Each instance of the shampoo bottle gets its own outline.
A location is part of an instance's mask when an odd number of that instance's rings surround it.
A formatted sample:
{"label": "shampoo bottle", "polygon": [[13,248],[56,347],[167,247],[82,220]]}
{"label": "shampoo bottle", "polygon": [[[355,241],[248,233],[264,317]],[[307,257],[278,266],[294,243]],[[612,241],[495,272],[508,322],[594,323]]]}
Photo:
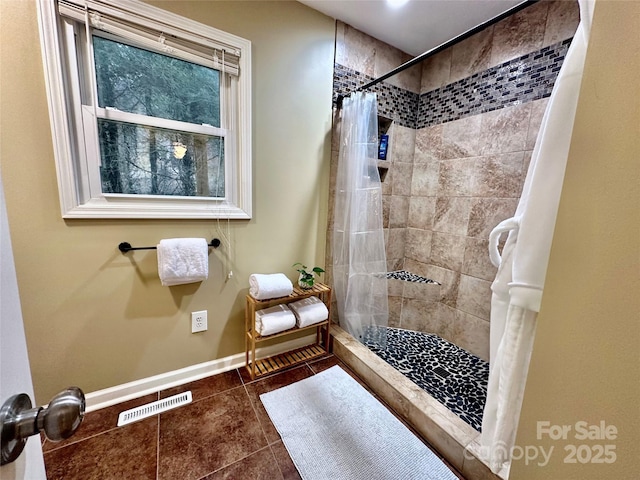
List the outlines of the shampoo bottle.
{"label": "shampoo bottle", "polygon": [[384,134],[380,136],[379,149],[378,158],[381,160],[386,160],[387,156],[388,142],[388,135]]}

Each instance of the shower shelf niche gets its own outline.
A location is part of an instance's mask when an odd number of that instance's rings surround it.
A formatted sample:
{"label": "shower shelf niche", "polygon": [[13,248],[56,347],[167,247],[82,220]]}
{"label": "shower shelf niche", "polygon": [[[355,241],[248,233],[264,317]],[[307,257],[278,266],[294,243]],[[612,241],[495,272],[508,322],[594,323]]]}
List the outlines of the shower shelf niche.
{"label": "shower shelf niche", "polygon": [[384,182],[389,169],[391,154],[391,127],[393,123],[393,120],[378,115],[378,149],[383,135],[388,135],[389,139],[389,143],[387,145],[387,149],[386,158],[384,159],[377,158],[377,167],[381,182]]}
{"label": "shower shelf niche", "polygon": [[[245,361],[246,368],[252,380],[258,377],[273,373],[283,369],[289,368],[309,360],[328,354],[329,350],[331,292],[331,288],[321,283],[316,283],[311,289],[302,289],[296,286],[292,294],[285,297],[263,300],[258,300],[250,295],[246,295],[245,324]],[[269,336],[260,336],[255,329],[255,311],[281,304],[286,304],[307,298],[315,295],[326,305],[329,312],[328,320],[301,328],[295,327]],[[301,331],[311,331],[315,329],[316,333],[316,339],[315,343],[276,355],[260,359],[256,359],[256,348],[257,344],[271,339],[282,338]]]}

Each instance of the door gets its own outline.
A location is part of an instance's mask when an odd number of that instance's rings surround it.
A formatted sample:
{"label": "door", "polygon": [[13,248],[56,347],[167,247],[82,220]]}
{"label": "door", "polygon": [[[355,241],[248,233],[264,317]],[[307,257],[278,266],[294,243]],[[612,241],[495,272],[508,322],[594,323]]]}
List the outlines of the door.
{"label": "door", "polygon": [[[35,406],[35,401],[28,358],[13,255],[12,251],[2,180],[0,176],[0,406],[13,395],[20,393],[27,393]],[[40,434],[30,437],[23,452],[16,461],[0,467],[0,479],[5,480],[42,480],[46,479],[42,449],[40,441]]]}

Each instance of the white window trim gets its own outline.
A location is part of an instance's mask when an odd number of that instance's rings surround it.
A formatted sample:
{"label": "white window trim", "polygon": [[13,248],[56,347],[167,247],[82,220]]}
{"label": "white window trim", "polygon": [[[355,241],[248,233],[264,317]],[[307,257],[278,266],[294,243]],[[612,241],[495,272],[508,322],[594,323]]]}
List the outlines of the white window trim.
{"label": "white window trim", "polygon": [[48,103],[61,209],[63,218],[156,218],[205,219],[223,218],[236,219],[250,219],[252,215],[251,58],[251,43],[247,40],[151,6],[132,0],[118,0],[117,5],[143,16],[151,16],[171,25],[183,28],[202,36],[214,38],[238,49],[241,53],[239,63],[240,74],[237,85],[238,112],[237,131],[231,132],[216,130],[215,136],[224,133],[228,146],[233,149],[234,161],[226,163],[225,200],[199,197],[181,197],[111,194],[83,200],[80,177],[88,172],[81,172],[74,166],[75,134],[70,126],[73,112],[69,111],[64,86],[63,74],[65,70],[58,30],[59,26],[55,2],[51,0],[38,0],[37,9]]}

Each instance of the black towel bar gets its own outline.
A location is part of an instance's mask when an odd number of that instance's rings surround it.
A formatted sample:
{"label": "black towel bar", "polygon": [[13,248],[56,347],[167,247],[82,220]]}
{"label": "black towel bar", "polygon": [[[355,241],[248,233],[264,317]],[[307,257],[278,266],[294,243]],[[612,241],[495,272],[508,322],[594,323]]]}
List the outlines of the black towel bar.
{"label": "black towel bar", "polygon": [[[118,248],[123,254],[133,250],[144,250],[157,249],[157,246],[143,247],[132,247],[130,243],[126,242],[123,242],[118,245]],[[220,246],[221,242],[219,239],[215,238],[207,245],[214,248],[218,248]]]}

